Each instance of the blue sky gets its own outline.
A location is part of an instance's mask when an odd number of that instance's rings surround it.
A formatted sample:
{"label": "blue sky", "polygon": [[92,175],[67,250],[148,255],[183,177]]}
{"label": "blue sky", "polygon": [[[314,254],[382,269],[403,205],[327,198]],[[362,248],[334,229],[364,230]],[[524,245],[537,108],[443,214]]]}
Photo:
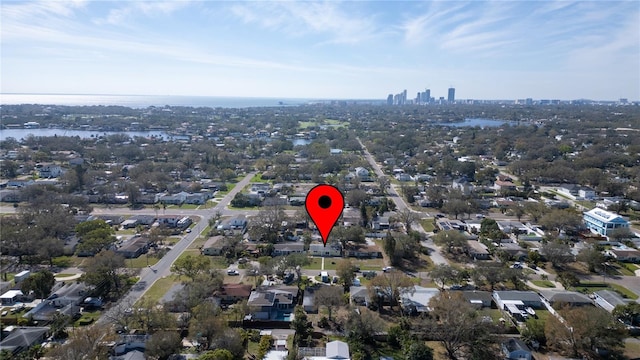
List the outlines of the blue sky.
{"label": "blue sky", "polygon": [[469,2],[447,1],[328,1],[324,2],[222,1],[19,1],[4,0],[0,3],[1,61],[0,84],[2,93],[57,93],[230,96],[262,97],[383,99],[406,88],[410,97],[429,87],[434,97],[445,96],[448,86],[456,87],[456,97],[462,99],[514,99],[531,97],[535,99],[640,99],[640,2],[588,1],[475,1]]}

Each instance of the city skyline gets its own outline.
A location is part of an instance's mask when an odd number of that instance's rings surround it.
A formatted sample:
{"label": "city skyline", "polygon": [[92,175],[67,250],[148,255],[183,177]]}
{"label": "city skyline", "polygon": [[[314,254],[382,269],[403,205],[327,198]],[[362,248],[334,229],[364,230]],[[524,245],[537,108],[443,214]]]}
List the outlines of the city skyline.
{"label": "city skyline", "polygon": [[432,96],[448,98],[447,88],[455,88],[455,99],[543,99],[640,100],[640,3],[634,1],[610,2],[557,1],[541,2],[465,2],[449,1],[427,2],[257,2],[139,1],[116,2],[75,0],[71,1],[4,1],[0,3],[2,76],[0,82],[2,93],[45,93],[268,97],[335,99],[386,99],[390,89],[416,89],[408,95],[413,98],[419,90],[431,89]]}

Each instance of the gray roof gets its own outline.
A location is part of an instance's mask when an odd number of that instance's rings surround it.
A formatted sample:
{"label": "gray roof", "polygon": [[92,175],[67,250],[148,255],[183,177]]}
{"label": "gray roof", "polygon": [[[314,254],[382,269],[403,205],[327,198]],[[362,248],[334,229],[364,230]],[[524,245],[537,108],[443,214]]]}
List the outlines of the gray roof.
{"label": "gray roof", "polygon": [[347,343],[341,341],[337,341],[328,342],[326,345],[326,357],[330,359],[349,359],[350,355],[349,354],[349,347]]}
{"label": "gray roof", "polygon": [[595,294],[601,298],[614,307],[618,305],[626,305],[627,303],[619,294],[613,291],[607,290],[601,290],[594,293]]}
{"label": "gray roof", "polygon": [[25,327],[23,328],[18,328],[11,332],[5,339],[0,342],[0,349],[13,351],[17,349],[30,347],[39,339],[45,334],[49,331],[49,327]]}
{"label": "gray roof", "polygon": [[500,300],[512,300],[533,301],[542,301],[539,295],[532,291],[493,291],[498,296]]}
{"label": "gray roof", "polygon": [[579,303],[584,304],[588,303],[591,304],[592,302],[590,298],[584,294],[578,292],[570,291],[542,291],[540,292],[551,304],[558,303],[577,304]]}
{"label": "gray roof", "polygon": [[504,346],[510,353],[515,351],[522,350],[530,352],[531,351],[527,345],[521,340],[519,339],[511,338],[509,339],[503,343]]}

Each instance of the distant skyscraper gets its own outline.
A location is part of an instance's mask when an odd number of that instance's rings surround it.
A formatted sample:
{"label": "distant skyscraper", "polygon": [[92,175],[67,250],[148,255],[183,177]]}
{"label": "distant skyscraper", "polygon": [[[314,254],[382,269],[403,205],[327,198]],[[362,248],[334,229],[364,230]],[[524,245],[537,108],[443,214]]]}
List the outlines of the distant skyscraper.
{"label": "distant skyscraper", "polygon": [[387,105],[393,105],[394,102],[394,98],[393,94],[389,94],[387,98]]}
{"label": "distant skyscraper", "polygon": [[430,89],[426,89],[424,93],[423,94],[423,101],[426,103],[430,103],[431,101],[431,94]]}
{"label": "distant skyscraper", "polygon": [[451,103],[455,102],[455,88],[449,88],[448,91],[448,102]]}

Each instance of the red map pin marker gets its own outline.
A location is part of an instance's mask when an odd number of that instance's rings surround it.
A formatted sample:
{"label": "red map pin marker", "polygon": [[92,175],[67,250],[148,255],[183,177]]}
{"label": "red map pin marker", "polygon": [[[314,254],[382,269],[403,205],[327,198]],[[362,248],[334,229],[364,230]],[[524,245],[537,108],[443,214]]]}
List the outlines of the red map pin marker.
{"label": "red map pin marker", "polygon": [[336,187],[330,185],[323,184],[315,186],[308,194],[305,201],[305,205],[307,212],[319,230],[325,247],[328,237],[333,227],[343,211],[344,207],[344,198],[342,194]]}

